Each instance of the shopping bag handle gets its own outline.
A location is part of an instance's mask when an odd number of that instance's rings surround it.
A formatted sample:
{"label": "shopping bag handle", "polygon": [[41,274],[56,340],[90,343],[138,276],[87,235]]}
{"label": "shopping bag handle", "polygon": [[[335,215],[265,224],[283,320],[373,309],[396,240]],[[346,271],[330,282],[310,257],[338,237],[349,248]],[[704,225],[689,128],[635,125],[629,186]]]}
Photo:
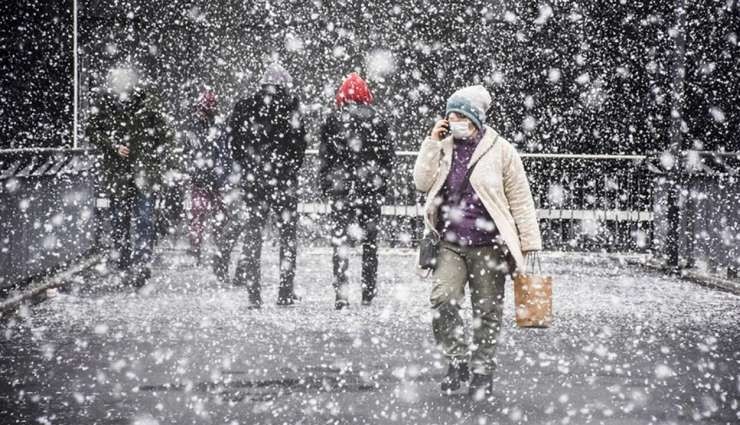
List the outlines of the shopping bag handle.
{"label": "shopping bag handle", "polygon": [[538,251],[530,251],[526,256],[525,271],[529,273],[534,273],[535,269],[535,265],[541,275],[542,273],[541,259]]}

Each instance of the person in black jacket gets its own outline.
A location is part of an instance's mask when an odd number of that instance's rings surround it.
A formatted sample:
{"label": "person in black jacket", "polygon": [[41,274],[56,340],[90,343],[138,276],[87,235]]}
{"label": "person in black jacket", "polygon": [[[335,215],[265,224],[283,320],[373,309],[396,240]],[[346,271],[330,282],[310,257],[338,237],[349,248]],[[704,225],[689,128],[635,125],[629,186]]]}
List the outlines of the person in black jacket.
{"label": "person in black jacket", "polygon": [[269,215],[273,212],[280,239],[280,282],[277,305],[292,305],[298,299],[294,292],[294,284],[296,261],[297,199],[297,176],[305,156],[306,143],[304,126],[300,119],[298,99],[290,94],[292,79],[286,70],[278,64],[271,64],[266,70],[261,80],[261,88],[251,97],[238,101],[229,120],[233,160],[241,169],[241,194],[243,205],[238,217],[231,219],[238,222],[227,234],[217,238],[220,252],[214,263],[215,272],[222,280],[226,280],[229,256],[240,233],[244,234],[243,248],[235,274],[234,284],[247,286],[251,308],[258,308],[262,305],[260,274],[260,263],[262,244],[262,229]]}
{"label": "person in black jacket", "polygon": [[336,293],[335,308],[339,310],[349,306],[346,288],[348,281],[346,273],[348,267],[347,246],[356,241],[362,241],[362,305],[369,305],[377,293],[376,285],[378,264],[377,259],[377,241],[378,225],[394,155],[388,133],[388,125],[372,106],[373,97],[367,84],[358,74],[352,73],[343,82],[336,97],[337,110],[328,117],[322,128],[319,152],[320,162],[319,176],[322,190],[331,207],[334,285]]}

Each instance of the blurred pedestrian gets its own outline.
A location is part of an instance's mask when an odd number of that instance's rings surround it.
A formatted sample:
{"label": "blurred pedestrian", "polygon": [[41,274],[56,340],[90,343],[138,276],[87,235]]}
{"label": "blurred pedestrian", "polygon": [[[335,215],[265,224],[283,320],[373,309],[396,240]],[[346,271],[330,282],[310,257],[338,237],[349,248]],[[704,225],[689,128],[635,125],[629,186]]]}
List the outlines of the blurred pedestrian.
{"label": "blurred pedestrian", "polygon": [[217,121],[218,109],[218,102],[216,94],[210,90],[204,90],[201,94],[196,105],[193,119],[186,133],[187,142],[186,147],[186,168],[190,179],[191,201],[189,230],[190,252],[200,263],[204,232],[209,218],[214,218],[213,224],[218,227],[224,219],[222,192],[229,171],[228,164],[229,153],[226,141],[226,133],[222,127]]}
{"label": "blurred pedestrian", "polygon": [[261,271],[262,231],[269,216],[273,215],[280,242],[280,279],[277,304],[282,306],[294,304],[298,299],[294,291],[297,242],[297,186],[298,172],[304,161],[306,145],[306,132],[300,116],[299,101],[291,92],[293,86],[291,75],[279,64],[268,65],[260,81],[261,86],[254,95],[238,101],[229,120],[233,158],[241,170],[241,208],[228,208],[233,210],[230,229],[223,236],[218,238],[219,253],[214,261],[214,268],[220,279],[227,280],[229,258],[240,234],[244,234],[242,250],[234,278],[234,284],[247,287],[251,309],[262,306],[261,285]]}
{"label": "blurred pedestrian", "polygon": [[356,242],[362,243],[362,305],[369,305],[377,293],[377,237],[380,217],[394,156],[386,120],[372,105],[373,96],[367,83],[356,73],[351,73],[344,80],[335,96],[336,110],[328,116],[321,130],[319,153],[320,166],[319,175],[322,192],[329,202],[331,210],[330,217],[332,226],[333,266],[335,297],[335,308],[339,310],[349,306],[347,288],[348,248]]}
{"label": "blurred pedestrian", "polygon": [[91,112],[90,124],[86,132],[91,143],[99,149],[101,161],[102,182],[110,201],[111,224],[115,263],[124,274],[125,281],[138,287],[143,286],[151,275],[151,263],[155,237],[154,220],[154,209],[155,197],[166,185],[165,176],[171,168],[172,160],[173,133],[167,120],[160,101],[153,87],[140,81],[134,69],[124,68],[110,71],[107,88],[102,89],[96,105]]}
{"label": "blurred pedestrian", "polygon": [[[439,236],[441,241],[433,277],[431,303],[434,310],[433,329],[435,339],[450,362],[447,374],[442,383],[442,391],[459,390],[462,381],[467,381],[472,370],[469,393],[479,398],[491,393],[493,373],[496,367],[495,352],[503,308],[505,275],[525,267],[524,255],[532,255],[542,247],[535,207],[522,162],[514,147],[484,122],[492,100],[487,90],[480,85],[459,89],[448,99],[445,118],[438,121],[422,144],[414,169],[414,180],[418,190],[427,193],[424,211],[425,231]],[[472,345],[468,345],[460,310],[467,284],[469,288],[474,317]]]}

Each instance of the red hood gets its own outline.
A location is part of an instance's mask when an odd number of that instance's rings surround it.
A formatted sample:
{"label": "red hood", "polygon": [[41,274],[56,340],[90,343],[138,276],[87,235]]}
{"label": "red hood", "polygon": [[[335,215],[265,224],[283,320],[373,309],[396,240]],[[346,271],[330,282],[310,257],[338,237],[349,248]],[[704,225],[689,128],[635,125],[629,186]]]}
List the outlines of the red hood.
{"label": "red hood", "polygon": [[337,106],[341,107],[348,103],[369,104],[373,103],[373,96],[368,85],[358,74],[353,72],[354,73],[349,74],[340,87],[338,91],[335,99]]}

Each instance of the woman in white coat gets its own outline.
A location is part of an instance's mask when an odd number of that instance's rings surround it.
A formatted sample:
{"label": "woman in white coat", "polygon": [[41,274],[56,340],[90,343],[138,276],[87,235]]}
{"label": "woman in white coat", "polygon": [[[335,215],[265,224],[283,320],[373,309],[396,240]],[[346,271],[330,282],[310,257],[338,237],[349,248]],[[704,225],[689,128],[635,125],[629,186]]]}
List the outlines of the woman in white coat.
{"label": "woman in white coat", "polygon": [[[495,351],[503,308],[504,284],[506,275],[524,268],[525,256],[543,249],[534,203],[521,159],[512,145],[485,123],[486,112],[491,105],[491,96],[483,86],[473,86],[458,90],[448,99],[445,119],[438,121],[422,144],[414,169],[414,181],[418,190],[427,193],[424,211],[425,231],[436,233],[441,238],[430,301],[434,310],[433,329],[435,340],[450,362],[448,372],[442,383],[442,391],[449,392],[459,389],[462,381],[470,379],[469,394],[479,399],[492,393],[492,373],[495,369]],[[459,312],[467,283],[469,287],[474,316],[473,343],[469,348]]]}

